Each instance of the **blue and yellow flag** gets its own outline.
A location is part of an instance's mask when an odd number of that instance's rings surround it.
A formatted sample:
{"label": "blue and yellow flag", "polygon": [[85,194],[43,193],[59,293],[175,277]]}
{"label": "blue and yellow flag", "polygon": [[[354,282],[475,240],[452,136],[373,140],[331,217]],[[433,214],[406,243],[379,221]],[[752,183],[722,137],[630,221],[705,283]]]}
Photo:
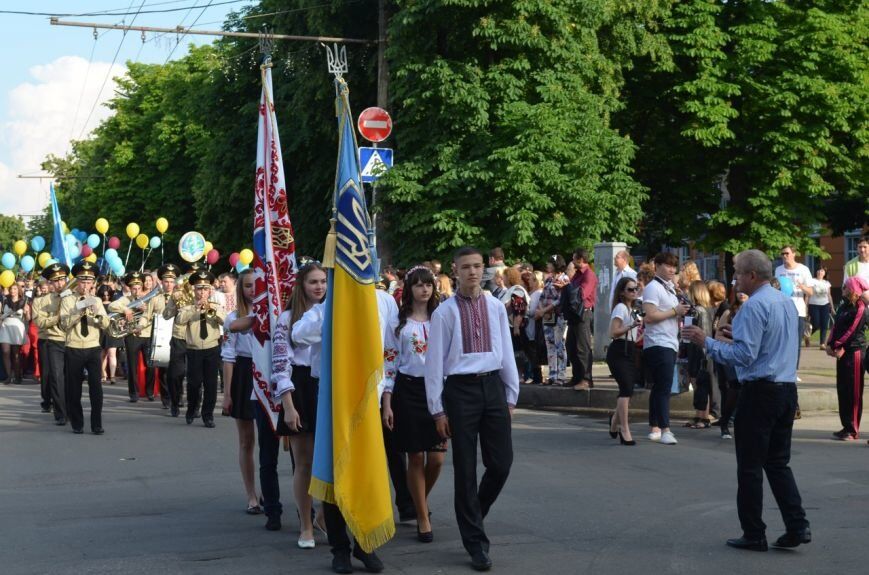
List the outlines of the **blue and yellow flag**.
{"label": "blue and yellow flag", "polygon": [[50,251],[52,258],[65,265],[70,269],[73,263],[70,257],[68,247],[65,239],[66,235],[63,230],[63,226],[53,182],[50,186],[50,198],[52,214],[53,228],[51,248]]}
{"label": "blue and yellow flag", "polygon": [[328,269],[328,285],[323,326],[321,367],[311,496],[338,505],[354,537],[364,550],[370,552],[389,541],[395,531],[387,466],[378,401],[378,384],[382,376],[383,355],[375,290],[375,268],[369,244],[370,220],[362,188],[357,147],[349,105],[347,84],[340,77],[336,81],[336,104],[338,120],[339,146],[331,225],[323,263]]}

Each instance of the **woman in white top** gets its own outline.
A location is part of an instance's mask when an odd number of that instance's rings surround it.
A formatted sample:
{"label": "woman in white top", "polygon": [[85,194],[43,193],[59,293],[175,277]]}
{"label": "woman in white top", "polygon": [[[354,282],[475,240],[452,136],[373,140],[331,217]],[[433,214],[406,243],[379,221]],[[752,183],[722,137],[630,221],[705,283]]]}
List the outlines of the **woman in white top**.
{"label": "woman in white top", "polygon": [[293,491],[301,525],[298,546],[303,549],[311,549],[315,547],[312,516],[313,501],[308,492],[312,472],[319,378],[319,353],[314,353],[313,346],[293,339],[291,335],[305,313],[323,302],[326,294],[327,275],[320,263],[310,262],[299,270],[289,309],[281,314],[275,329],[275,342],[282,341],[290,345],[273,346],[273,368],[272,379],[275,385],[275,395],[281,399],[283,409],[282,418],[286,425],[295,464],[293,482]]}
{"label": "woman in white top", "polygon": [[255,292],[253,270],[249,269],[241,273],[236,284],[236,309],[228,314],[224,322],[224,331],[225,337],[221,352],[223,364],[223,377],[226,386],[222,407],[223,415],[228,415],[235,419],[239,444],[239,464],[248,501],[247,513],[253,515],[262,514],[262,509],[259,503],[254,476],[254,449],[255,443],[254,406],[252,402],[253,386],[251,331],[233,332],[230,325],[240,316],[245,317],[251,315],[253,297]]}
{"label": "woman in white top", "polygon": [[609,333],[612,339],[608,347],[606,359],[608,367],[616,380],[619,390],[615,412],[610,416],[609,433],[612,438],[619,437],[622,445],[633,446],[637,444],[632,438],[628,422],[629,404],[637,378],[634,357],[640,319],[633,311],[638,292],[638,285],[636,280],[630,277],[623,277],[618,282],[613,293],[613,308],[611,314]]}
{"label": "woman in white top", "polygon": [[2,320],[0,324],[0,347],[2,347],[3,363],[7,375],[6,384],[13,382],[18,384],[22,383],[22,370],[20,354],[20,348],[27,342],[26,325],[30,320],[30,306],[24,296],[18,284],[13,284],[9,287],[8,294],[5,298],[0,297],[0,316]]}
{"label": "woman in white top", "polygon": [[827,271],[826,267],[821,266],[816,271],[815,278],[812,283],[813,291],[812,295],[808,298],[808,312],[812,327],[812,334],[816,331],[820,330],[820,349],[825,351],[825,345],[831,315],[833,311],[832,304],[832,300],[830,296],[831,284],[826,279]]}
{"label": "woman in white top", "polygon": [[445,458],[446,442],[437,432],[434,419],[428,409],[424,375],[431,315],[439,303],[434,276],[429,268],[417,265],[407,273],[399,313],[399,322],[396,330],[388,332],[384,352],[384,389],[382,399],[382,418],[384,426],[393,431],[398,450],[408,454],[407,483],[417,512],[417,539],[425,544],[434,541],[429,515],[427,499],[440,473]]}

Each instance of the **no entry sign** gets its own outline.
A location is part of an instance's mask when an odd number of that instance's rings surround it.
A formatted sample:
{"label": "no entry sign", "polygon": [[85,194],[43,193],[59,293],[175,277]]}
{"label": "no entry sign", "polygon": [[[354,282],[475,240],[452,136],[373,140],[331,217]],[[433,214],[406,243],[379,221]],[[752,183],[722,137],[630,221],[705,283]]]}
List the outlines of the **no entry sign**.
{"label": "no entry sign", "polygon": [[384,109],[377,107],[370,107],[362,111],[359,116],[357,124],[359,133],[366,139],[374,143],[380,142],[388,138],[391,133],[392,127],[392,121],[389,115]]}

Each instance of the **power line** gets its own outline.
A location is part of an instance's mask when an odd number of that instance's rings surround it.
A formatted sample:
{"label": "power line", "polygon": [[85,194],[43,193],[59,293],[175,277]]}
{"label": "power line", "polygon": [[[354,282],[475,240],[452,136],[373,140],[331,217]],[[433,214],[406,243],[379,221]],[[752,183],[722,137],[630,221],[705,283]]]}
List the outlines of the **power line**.
{"label": "power line", "polygon": [[[119,16],[145,14],[178,12],[190,9],[189,5],[184,7],[170,8],[155,10],[143,10],[135,12],[126,11],[124,12],[108,11],[84,13],[62,13],[40,12],[21,11],[9,10],[0,10],[0,14],[38,16],[69,17],[77,17],[86,16],[90,17],[105,16]],[[215,7],[242,2],[247,2],[253,0],[227,0],[212,5]]]}
{"label": "power line", "polygon": [[[175,44],[163,64],[166,65],[177,47],[186,34],[183,34],[177,39]],[[191,28],[196,25],[198,21],[209,7],[211,7],[213,0],[210,0],[208,4],[203,8],[199,15],[193,22],[190,27]],[[179,24],[179,28],[181,27]]]}

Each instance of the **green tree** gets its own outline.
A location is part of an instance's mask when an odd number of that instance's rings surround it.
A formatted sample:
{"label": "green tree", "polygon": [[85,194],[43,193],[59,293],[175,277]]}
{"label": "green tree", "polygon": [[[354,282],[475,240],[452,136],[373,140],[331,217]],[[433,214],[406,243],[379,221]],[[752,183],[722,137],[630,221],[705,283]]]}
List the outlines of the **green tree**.
{"label": "green tree", "polygon": [[14,241],[25,239],[26,235],[26,227],[21,217],[17,216],[9,216],[4,214],[0,214],[0,252],[11,252]]}

